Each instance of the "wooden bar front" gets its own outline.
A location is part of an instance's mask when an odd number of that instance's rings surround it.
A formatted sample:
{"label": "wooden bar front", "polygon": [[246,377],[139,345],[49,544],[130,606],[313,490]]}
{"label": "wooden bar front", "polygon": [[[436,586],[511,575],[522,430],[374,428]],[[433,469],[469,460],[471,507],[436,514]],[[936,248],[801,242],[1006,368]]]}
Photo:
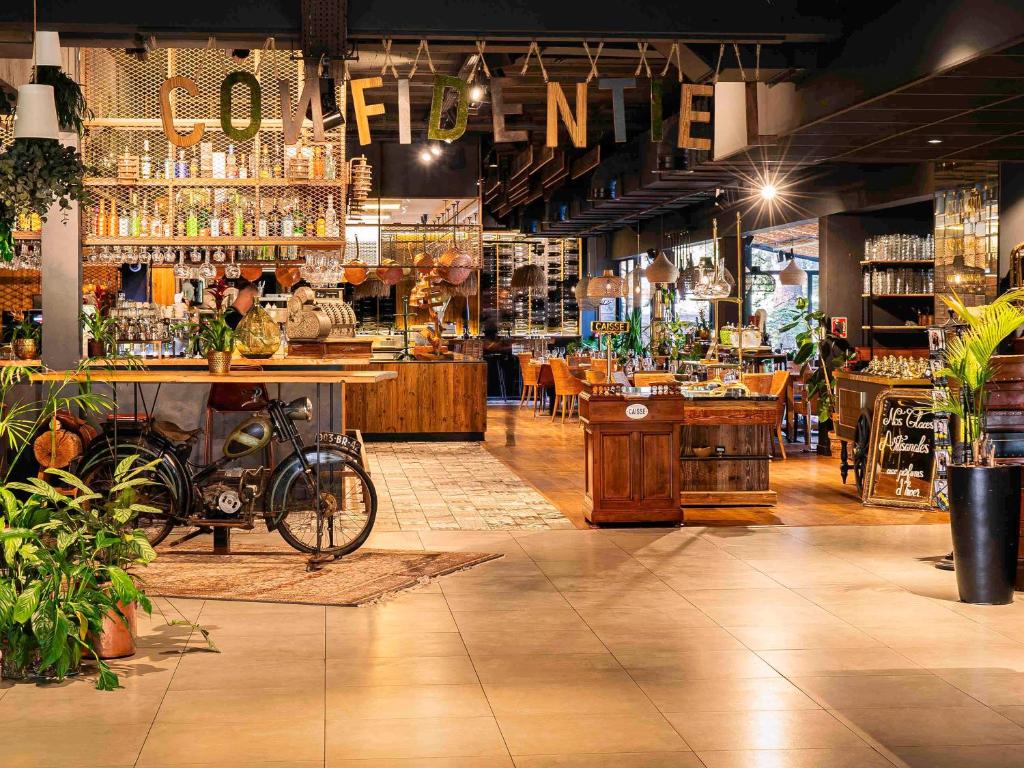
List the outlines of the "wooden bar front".
{"label": "wooden bar front", "polygon": [[[580,411],[585,433],[585,516],[590,523],[682,523],[686,506],[775,505],[778,496],[768,485],[772,430],[778,413],[776,400],[764,398],[692,398],[676,393],[661,392],[637,399],[591,388],[580,395]],[[710,448],[710,456],[697,456],[693,448]]]}

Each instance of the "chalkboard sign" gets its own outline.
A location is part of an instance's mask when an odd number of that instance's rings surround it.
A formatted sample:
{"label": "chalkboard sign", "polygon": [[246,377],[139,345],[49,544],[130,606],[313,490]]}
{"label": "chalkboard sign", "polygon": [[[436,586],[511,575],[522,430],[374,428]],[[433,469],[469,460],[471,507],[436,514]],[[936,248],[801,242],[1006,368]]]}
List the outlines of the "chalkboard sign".
{"label": "chalkboard sign", "polygon": [[929,411],[932,402],[930,390],[912,389],[889,389],[880,393],[875,400],[868,456],[867,475],[864,487],[864,503],[871,505],[932,509],[932,490],[935,471],[934,430],[934,415]]}

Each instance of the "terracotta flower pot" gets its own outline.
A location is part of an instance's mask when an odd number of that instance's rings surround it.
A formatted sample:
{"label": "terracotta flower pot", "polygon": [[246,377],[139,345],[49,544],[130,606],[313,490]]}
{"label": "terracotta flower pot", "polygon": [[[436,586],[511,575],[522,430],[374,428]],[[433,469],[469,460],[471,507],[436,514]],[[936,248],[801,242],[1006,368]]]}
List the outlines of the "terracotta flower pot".
{"label": "terracotta flower pot", "polygon": [[13,352],[18,359],[25,360],[36,359],[38,351],[38,345],[35,339],[23,338],[12,341]]}
{"label": "terracotta flower pot", "polygon": [[231,358],[232,352],[222,352],[212,351],[207,353],[209,372],[213,374],[224,375],[230,373]]}
{"label": "terracotta flower pot", "polygon": [[135,637],[137,633],[136,607],[134,603],[127,605],[119,602],[118,606],[127,620],[127,625],[115,611],[110,611],[104,618],[101,632],[92,638],[97,655],[102,659],[112,659],[121,658],[133,655],[136,650]]}

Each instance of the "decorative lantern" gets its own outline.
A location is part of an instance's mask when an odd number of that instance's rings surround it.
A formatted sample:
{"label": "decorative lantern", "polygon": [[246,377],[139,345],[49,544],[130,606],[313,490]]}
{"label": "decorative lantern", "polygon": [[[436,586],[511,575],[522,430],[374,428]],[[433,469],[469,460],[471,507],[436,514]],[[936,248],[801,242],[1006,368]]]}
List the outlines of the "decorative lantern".
{"label": "decorative lantern", "polygon": [[623,278],[616,275],[612,269],[606,269],[599,277],[591,278],[587,290],[587,294],[589,298],[605,299],[606,298],[622,298],[626,296],[625,282]]}
{"label": "decorative lantern", "polygon": [[671,284],[675,283],[679,276],[679,270],[669,258],[663,249],[645,271],[645,275],[649,283],[654,284]]}
{"label": "decorative lantern", "polygon": [[788,263],[784,269],[780,272],[778,277],[780,285],[798,286],[805,287],[807,280],[807,275],[806,271],[799,267],[791,253]]}

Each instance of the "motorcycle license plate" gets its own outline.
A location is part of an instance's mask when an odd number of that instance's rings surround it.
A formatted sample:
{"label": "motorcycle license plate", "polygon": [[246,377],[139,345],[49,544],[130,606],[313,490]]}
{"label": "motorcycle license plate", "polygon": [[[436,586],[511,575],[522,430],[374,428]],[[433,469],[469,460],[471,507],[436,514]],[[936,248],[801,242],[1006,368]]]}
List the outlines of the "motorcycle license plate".
{"label": "motorcycle license plate", "polygon": [[360,448],[359,442],[352,437],[338,433],[328,432],[321,432],[317,434],[317,443],[320,445],[332,445],[341,448],[345,450],[359,452]]}

